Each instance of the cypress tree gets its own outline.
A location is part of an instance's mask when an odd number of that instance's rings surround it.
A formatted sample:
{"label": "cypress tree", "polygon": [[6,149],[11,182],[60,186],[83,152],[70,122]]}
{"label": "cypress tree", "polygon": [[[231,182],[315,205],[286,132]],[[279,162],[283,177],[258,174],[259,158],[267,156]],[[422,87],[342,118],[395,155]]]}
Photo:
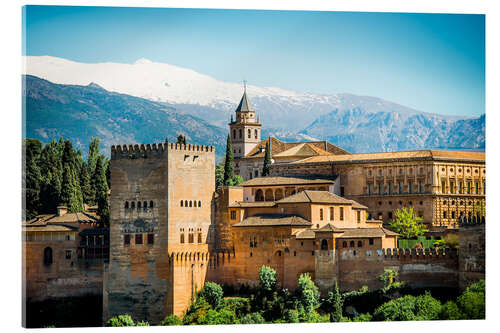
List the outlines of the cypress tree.
{"label": "cypress tree", "polygon": [[23,143],[23,197],[25,200],[23,214],[24,214],[23,219],[30,219],[38,215],[41,205],[40,196],[42,176],[41,175],[41,171],[39,165],[42,144],[39,140],[31,139],[26,139]]}
{"label": "cypress tree", "polygon": [[61,138],[58,142],[54,140],[44,146],[40,155],[39,163],[41,174],[41,185],[40,192],[41,212],[46,213],[54,213],[58,204],[61,202],[61,194],[63,170],[61,160],[62,152],[64,145]]}
{"label": "cypress tree", "polygon": [[65,165],[63,175],[63,180],[61,194],[61,199],[62,203],[66,205],[68,209],[68,211],[73,213],[81,211],[82,207],[81,203],[79,199],[78,190],[74,180],[75,180],[74,173],[69,166],[70,165]]}
{"label": "cypress tree", "polygon": [[227,140],[226,151],[224,169],[224,173],[223,184],[227,186],[232,186],[233,184],[234,175],[233,168],[233,156],[231,139],[229,134],[228,133]]}
{"label": "cypress tree", "polygon": [[187,144],[186,137],[181,134],[177,137],[177,143],[180,144],[185,144],[183,145]]}
{"label": "cypress tree", "polygon": [[87,161],[88,171],[89,175],[93,175],[99,155],[99,148],[100,140],[98,137],[94,137],[96,138],[91,137],[91,141],[89,145],[89,152],[87,157]]}
{"label": "cypress tree", "polygon": [[102,154],[97,160],[94,174],[92,179],[95,179],[96,191],[96,200],[98,207],[97,213],[101,218],[102,223],[107,226],[109,225],[109,212],[108,193],[108,189],[105,172],[104,165],[104,161],[103,161],[105,157]]}
{"label": "cypress tree", "polygon": [[265,151],[265,155],[263,169],[262,176],[268,176],[270,172],[269,167],[271,164],[271,156],[270,152],[269,141],[267,141],[266,144]]}
{"label": "cypress tree", "polygon": [[330,321],[333,322],[340,322],[342,318],[342,308],[343,304],[341,295],[338,286],[337,280],[335,280],[334,288],[333,293],[331,291],[329,294],[329,299],[330,297],[332,303],[332,307],[330,315]]}
{"label": "cypress tree", "polygon": [[80,168],[79,181],[80,179],[80,186],[82,195],[82,199],[84,203],[90,204],[91,201],[93,201],[92,193],[91,188],[90,182],[89,175],[86,164],[82,161],[84,163],[81,163]]}

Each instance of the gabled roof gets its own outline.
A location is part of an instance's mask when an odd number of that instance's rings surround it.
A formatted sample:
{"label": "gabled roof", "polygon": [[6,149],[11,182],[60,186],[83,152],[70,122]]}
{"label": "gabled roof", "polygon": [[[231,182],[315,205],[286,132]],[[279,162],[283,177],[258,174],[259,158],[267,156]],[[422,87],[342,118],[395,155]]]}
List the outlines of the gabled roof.
{"label": "gabled roof", "polygon": [[280,176],[272,177],[266,176],[268,177],[263,177],[253,178],[244,182],[239,185],[243,187],[260,186],[287,185],[297,185],[332,184],[334,183],[334,179],[327,177],[288,177]]}
{"label": "gabled roof", "polygon": [[[295,147],[300,146],[304,147],[304,144],[308,144],[306,149],[310,149],[311,153],[312,154],[308,156],[327,156],[332,154],[336,155],[343,154],[341,155],[350,154],[350,153],[344,150],[339,147],[332,144],[327,141],[317,141],[295,142],[284,142],[274,137],[270,136],[259,143],[244,157],[247,158],[264,158],[265,148],[267,142],[270,141],[271,153],[271,157],[281,157],[277,155]],[[294,156],[292,155],[284,155],[287,156]],[[291,152],[286,154],[291,154],[292,150]],[[299,157],[302,155],[298,155]]]}
{"label": "gabled roof", "polygon": [[293,147],[281,152],[277,153],[272,157],[297,157],[324,156],[332,154],[319,148],[315,145],[306,141],[305,143],[301,143]]}
{"label": "gabled roof", "polygon": [[317,232],[342,232],[345,230],[336,227],[329,223],[314,231]]}
{"label": "gabled roof", "polygon": [[298,193],[277,201],[278,204],[283,203],[316,203],[337,204],[341,204],[352,205],[352,201],[341,197],[331,193],[327,191],[317,191],[305,190]]}
{"label": "gabled roof", "polygon": [[277,204],[273,201],[263,201],[249,202],[239,201],[235,201],[229,205],[229,208],[243,208],[262,207],[273,207]]}
{"label": "gabled roof", "polygon": [[344,233],[337,238],[358,238],[377,237],[391,236],[395,236],[400,235],[384,228],[380,227],[381,228],[360,228],[344,229]]}
{"label": "gabled roof", "polygon": [[293,233],[296,237],[296,239],[314,239],[315,237],[315,233],[313,230],[309,229],[306,229],[302,230],[298,230]]}
{"label": "gabled roof", "polygon": [[251,105],[248,98],[247,99],[246,88],[244,92],[244,93],[236,110],[234,111],[239,112],[244,112],[253,111],[251,107]]}
{"label": "gabled roof", "polygon": [[352,200],[350,200],[352,203],[352,208],[355,209],[366,209],[367,211],[368,207],[363,205],[356,201]]}
{"label": "gabled roof", "polygon": [[299,216],[295,215],[273,214],[261,214],[252,216],[246,218],[240,222],[233,225],[233,227],[244,227],[267,226],[305,226],[303,227],[311,226],[311,222]]}
{"label": "gabled roof", "polygon": [[79,212],[75,213],[67,213],[60,216],[56,214],[43,214],[36,217],[30,220],[25,222],[25,225],[30,226],[38,225],[55,224],[67,224],[86,223],[99,222],[99,217],[95,213],[85,212]]}

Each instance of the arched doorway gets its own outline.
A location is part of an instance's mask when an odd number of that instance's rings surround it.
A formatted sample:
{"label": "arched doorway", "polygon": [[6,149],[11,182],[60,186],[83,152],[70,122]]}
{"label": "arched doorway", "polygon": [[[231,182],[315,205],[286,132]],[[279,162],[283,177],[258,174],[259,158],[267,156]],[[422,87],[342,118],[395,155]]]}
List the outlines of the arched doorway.
{"label": "arched doorway", "polygon": [[255,201],[264,201],[264,195],[262,190],[260,189],[258,189],[255,194]]}
{"label": "arched doorway", "polygon": [[265,201],[274,201],[274,197],[273,192],[271,189],[267,189],[265,192]]}

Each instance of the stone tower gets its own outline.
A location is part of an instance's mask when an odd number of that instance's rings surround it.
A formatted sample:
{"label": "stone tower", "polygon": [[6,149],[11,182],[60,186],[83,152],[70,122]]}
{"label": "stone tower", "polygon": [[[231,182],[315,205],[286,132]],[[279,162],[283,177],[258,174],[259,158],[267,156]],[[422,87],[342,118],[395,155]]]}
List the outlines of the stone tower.
{"label": "stone tower", "polygon": [[130,313],[137,320],[146,320],[157,325],[167,314],[181,315],[187,308],[192,298],[204,285],[209,258],[209,250],[213,193],[215,189],[215,150],[213,146],[183,145],[165,142],[159,144],[111,146],[110,248],[110,259],[104,270],[103,321],[119,314]]}
{"label": "stone tower", "polygon": [[261,140],[261,128],[260,119],[256,117],[246,93],[246,85],[245,83],[244,93],[238,106],[235,111],[236,115],[235,121],[231,115],[230,130],[234,158],[241,158],[246,156]]}

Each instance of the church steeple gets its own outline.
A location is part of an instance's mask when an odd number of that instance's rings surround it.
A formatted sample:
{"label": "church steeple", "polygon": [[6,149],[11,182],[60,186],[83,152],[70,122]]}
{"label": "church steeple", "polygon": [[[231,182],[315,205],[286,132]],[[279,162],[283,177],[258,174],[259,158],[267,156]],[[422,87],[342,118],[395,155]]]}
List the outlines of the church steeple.
{"label": "church steeple", "polygon": [[246,156],[260,141],[260,127],[261,125],[258,118],[256,120],[255,112],[252,107],[246,91],[246,81],[244,81],[244,91],[239,104],[235,110],[236,118],[233,122],[233,118],[231,115],[230,130],[233,146],[233,154],[235,158],[241,158]]}

